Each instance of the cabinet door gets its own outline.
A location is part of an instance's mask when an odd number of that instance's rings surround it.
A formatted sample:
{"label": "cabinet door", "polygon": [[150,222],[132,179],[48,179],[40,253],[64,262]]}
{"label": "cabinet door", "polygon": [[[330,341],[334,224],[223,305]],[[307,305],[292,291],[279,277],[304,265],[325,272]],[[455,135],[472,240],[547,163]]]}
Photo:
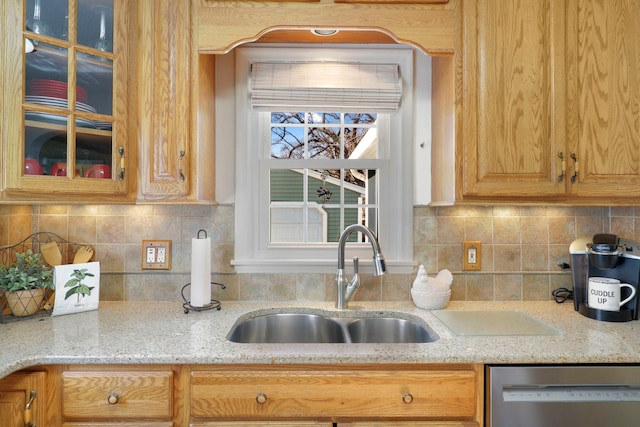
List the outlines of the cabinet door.
{"label": "cabinet door", "polygon": [[140,139],[140,192],[142,198],[154,198],[183,197],[188,195],[190,178],[189,173],[191,151],[190,142],[190,88],[189,83],[191,72],[190,63],[191,57],[190,40],[190,2],[170,0],[138,0],[137,5],[138,23],[140,36],[136,47],[137,57],[136,73],[138,93],[137,114],[138,135]]}
{"label": "cabinet door", "polygon": [[559,179],[561,171],[560,151],[566,158],[565,131],[564,30],[565,2],[553,0],[534,0],[523,2],[508,0],[477,0],[463,3],[462,73],[463,87],[459,89],[463,107],[462,133],[457,136],[462,155],[457,163],[459,181],[458,198],[505,198],[525,201],[536,197],[561,195],[565,193],[565,178]]}
{"label": "cabinet door", "polygon": [[[7,26],[1,30],[8,37],[3,50],[6,60],[3,66],[3,101],[5,128],[3,132],[4,158],[4,190],[19,198],[26,194],[37,200],[45,200],[63,194],[95,195],[107,199],[111,196],[121,199],[128,194],[127,163],[125,159],[128,154],[126,113],[127,99],[127,39],[126,0],[7,0],[5,11]],[[26,54],[25,45],[31,43],[36,48]]]}
{"label": "cabinet door", "polygon": [[572,195],[580,197],[640,198],[640,0],[613,1],[569,0],[567,35],[571,35],[568,59],[568,74],[570,78],[568,112],[570,139],[579,162],[578,178],[575,184],[569,187]]}
{"label": "cabinet door", "polygon": [[[0,381],[0,426],[7,427],[24,427],[28,421],[38,426],[45,425],[45,405],[44,401],[45,387],[45,380],[46,374],[43,372],[34,372],[30,373],[17,373],[9,375]],[[32,396],[34,397],[30,404],[30,410],[26,411],[26,406]]]}

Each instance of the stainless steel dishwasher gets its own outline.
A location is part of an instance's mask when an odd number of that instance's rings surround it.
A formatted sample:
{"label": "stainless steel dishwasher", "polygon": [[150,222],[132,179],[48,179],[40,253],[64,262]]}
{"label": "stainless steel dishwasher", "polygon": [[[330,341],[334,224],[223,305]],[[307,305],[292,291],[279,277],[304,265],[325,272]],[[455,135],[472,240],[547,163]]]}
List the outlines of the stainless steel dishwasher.
{"label": "stainless steel dishwasher", "polygon": [[561,365],[545,366],[500,365],[486,367],[486,427],[635,427],[640,426],[640,366]]}

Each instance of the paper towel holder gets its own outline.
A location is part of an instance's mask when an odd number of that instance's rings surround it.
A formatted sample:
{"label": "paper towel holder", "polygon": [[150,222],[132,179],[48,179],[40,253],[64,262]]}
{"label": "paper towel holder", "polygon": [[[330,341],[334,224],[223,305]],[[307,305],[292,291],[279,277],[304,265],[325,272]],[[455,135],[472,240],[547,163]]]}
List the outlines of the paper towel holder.
{"label": "paper towel holder", "polygon": [[[206,304],[202,306],[193,306],[189,300],[185,296],[185,289],[191,286],[191,283],[188,283],[183,286],[181,290],[181,294],[183,299],[183,305],[184,313],[187,314],[191,311],[204,311],[214,309],[221,310],[221,303],[219,300],[211,299],[210,303]],[[197,232],[196,239],[207,239],[207,233],[205,229],[201,229]],[[210,282],[211,285],[215,285],[219,286],[223,289],[227,289],[224,284],[215,282]]]}
{"label": "paper towel holder", "polygon": [[[218,300],[212,299],[210,303],[205,305],[201,307],[192,306],[185,296],[185,289],[191,285],[191,283],[188,283],[183,286],[181,290],[181,294],[183,299],[183,309],[185,314],[187,314],[191,311],[204,311],[214,309],[221,310],[221,302]],[[213,285],[219,286],[223,289],[226,289],[226,285],[216,282],[209,282]]]}

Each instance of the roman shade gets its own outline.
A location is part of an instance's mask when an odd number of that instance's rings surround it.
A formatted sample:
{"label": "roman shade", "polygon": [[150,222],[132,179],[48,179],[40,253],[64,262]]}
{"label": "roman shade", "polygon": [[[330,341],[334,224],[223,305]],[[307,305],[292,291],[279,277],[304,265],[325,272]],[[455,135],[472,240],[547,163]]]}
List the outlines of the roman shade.
{"label": "roman shade", "polygon": [[402,88],[399,64],[377,64],[322,62],[258,62],[251,65],[250,82],[250,96],[252,108],[261,111],[276,111],[320,109],[325,111],[364,112],[390,112],[397,111],[401,103]]}

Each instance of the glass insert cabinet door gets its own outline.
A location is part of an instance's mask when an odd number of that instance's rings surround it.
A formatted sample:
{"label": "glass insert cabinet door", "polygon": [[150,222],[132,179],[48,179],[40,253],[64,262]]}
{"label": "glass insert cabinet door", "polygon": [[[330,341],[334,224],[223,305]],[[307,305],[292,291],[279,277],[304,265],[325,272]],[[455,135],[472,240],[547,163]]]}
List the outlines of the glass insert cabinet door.
{"label": "glass insert cabinet door", "polygon": [[21,0],[23,50],[21,95],[22,133],[21,138],[20,157],[24,164],[16,184],[19,189],[37,189],[49,182],[54,189],[71,192],[120,193],[126,190],[125,146],[126,134],[125,110],[126,106],[126,70],[125,11],[126,3],[121,0]]}

